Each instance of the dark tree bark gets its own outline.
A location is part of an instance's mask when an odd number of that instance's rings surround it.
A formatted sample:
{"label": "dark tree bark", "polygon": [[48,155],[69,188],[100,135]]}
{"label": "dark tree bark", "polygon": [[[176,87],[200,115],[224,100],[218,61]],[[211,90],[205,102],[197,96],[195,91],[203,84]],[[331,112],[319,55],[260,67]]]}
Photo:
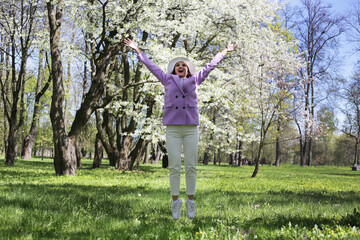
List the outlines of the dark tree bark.
{"label": "dark tree bark", "polygon": [[50,86],[51,76],[48,76],[50,77],[42,89],[43,71],[43,58],[44,50],[41,50],[39,56],[37,84],[35,93],[36,93],[33,113],[31,125],[30,129],[26,137],[24,138],[22,150],[22,159],[30,159],[31,157],[33,146],[34,146],[35,138],[37,131],[37,127],[39,118],[40,104],[40,100],[49,87]]}
{"label": "dark tree bark", "polygon": [[300,166],[304,167],[305,165],[306,167],[306,144],[304,144],[304,140],[306,140],[306,138],[304,138],[300,124],[295,116],[295,122],[298,128],[299,136],[299,142],[300,150],[299,148],[300,162]]}
{"label": "dark tree bark", "polygon": [[[140,151],[142,143],[144,142],[144,138],[140,138],[135,146],[128,156],[130,160],[130,164],[129,169],[131,170],[135,161],[136,157]],[[155,100],[153,96],[149,95],[145,100],[146,104],[147,102],[147,107],[146,118],[150,118],[151,117],[153,113],[153,109],[155,104]]]}
{"label": "dark tree bark", "polygon": [[231,154],[230,153],[228,157],[229,159],[229,165],[234,165],[235,164],[236,166],[235,155],[236,154],[232,153]]}
{"label": "dark tree bark", "polygon": [[79,144],[79,140],[78,138],[75,142],[75,146],[76,160],[77,168],[80,168],[82,166],[81,157],[82,156],[81,151]]}
{"label": "dark tree bark", "polygon": [[353,165],[359,165],[359,140],[356,140],[355,147],[355,153]]}
{"label": "dark tree bark", "polygon": [[108,155],[109,161],[110,166],[115,166],[116,162],[116,160],[120,157],[120,153],[116,145],[115,135],[112,133],[110,125],[110,114],[106,108],[105,110],[104,108],[102,116],[102,120],[100,110],[96,110],[95,112],[96,116],[96,124],[98,132],[98,135],[107,154]]}
{"label": "dark tree bark", "polygon": [[[7,72],[2,69],[0,69],[0,88],[2,93],[1,97],[3,109],[1,109],[3,114],[3,129],[7,129],[7,125],[6,108],[6,97],[4,96],[8,96],[9,87],[8,86],[8,81],[4,81],[4,84],[3,81],[5,75],[6,77],[6,73]],[[0,64],[6,67],[4,68],[6,69],[10,69],[8,68],[9,64],[9,55],[7,54],[5,58],[5,51],[8,51],[9,47],[7,47],[8,45],[8,41],[6,37],[2,35],[0,35],[0,45],[4,51],[0,51]],[[7,140],[6,131],[3,131],[3,134],[4,150],[6,156],[7,148]]]}
{"label": "dark tree bark", "polygon": [[213,158],[213,165],[216,165],[217,160],[216,157],[216,150],[214,147]]}
{"label": "dark tree bark", "polygon": [[241,140],[237,140],[237,148],[236,159],[238,166],[242,166],[242,153],[243,141]]}
{"label": "dark tree bark", "polygon": [[97,133],[95,143],[95,151],[93,164],[93,168],[101,168],[102,161],[103,155],[103,146],[101,140],[100,133]]}
{"label": "dark tree bark", "polygon": [[22,126],[24,118],[24,111],[22,108],[18,113],[18,103],[21,102],[21,108],[25,107],[23,101],[24,95],[25,73],[25,67],[28,55],[28,47],[22,49],[21,65],[20,70],[16,78],[16,49],[15,40],[13,36],[11,37],[12,45],[11,47],[12,51],[11,57],[12,63],[12,75],[11,79],[12,83],[12,103],[10,109],[10,117],[8,117],[9,129],[7,142],[6,165],[13,165],[17,155],[16,150],[16,140],[17,130]]}
{"label": "dark tree bark", "polygon": [[9,18],[2,18],[1,27],[8,33],[8,46],[5,53],[7,55],[11,58],[11,66],[9,62],[11,74],[7,72],[5,79],[6,82],[10,81],[10,86],[6,83],[5,84],[1,78],[1,90],[5,113],[8,123],[8,131],[6,147],[6,158],[5,163],[8,165],[13,165],[17,155],[16,148],[18,130],[23,124],[25,111],[24,106],[24,90],[26,67],[33,31],[33,25],[35,17],[36,6],[22,2],[20,2],[18,6],[17,3],[5,3],[1,10],[7,12],[3,14]]}
{"label": "dark tree bark", "polygon": [[266,139],[262,138],[261,137],[259,147],[255,161],[255,167],[254,171],[252,175],[253,178],[256,177],[259,170],[260,162],[261,157],[262,159],[263,149],[265,144],[265,140]]}
{"label": "dark tree bark", "polygon": [[210,158],[210,147],[208,146],[205,151],[204,154],[204,158],[203,163],[204,165],[208,165]]}
{"label": "dark tree bark", "polygon": [[[0,81],[1,85],[1,95],[3,103],[3,109],[4,119],[3,123],[4,127],[3,129],[8,129],[7,123],[8,124],[9,115],[10,97],[9,77],[10,75],[10,54],[5,54],[5,52],[9,52],[10,50],[10,42],[8,38],[2,36],[2,39],[3,51],[0,51],[1,53],[1,63],[4,64],[6,70],[1,69]],[[4,140],[5,151],[5,155],[7,155],[8,142],[7,141],[7,133],[8,132],[4,131],[3,142]]]}
{"label": "dark tree bark", "polygon": [[162,156],[162,152],[158,143],[156,143],[153,148],[154,150],[154,157],[152,163],[153,164],[158,164],[159,161],[161,156]]}
{"label": "dark tree bark", "polygon": [[61,57],[60,40],[60,35],[63,12],[63,6],[64,2],[63,0],[59,0],[57,4],[57,8],[53,5],[53,1],[49,1],[47,4],[49,23],[50,33],[50,43],[52,71],[51,72],[53,83],[53,91],[50,115],[53,131],[54,155],[54,164],[56,175],[76,175],[76,154],[75,145],[76,137],[75,135],[70,137],[67,135],[63,110],[64,95],[65,95],[63,83],[63,69]]}
{"label": "dark tree bark", "polygon": [[280,166],[281,159],[281,155],[280,140],[281,123],[281,119],[279,116],[277,123],[277,128],[276,145],[276,153],[275,166],[278,167]]}

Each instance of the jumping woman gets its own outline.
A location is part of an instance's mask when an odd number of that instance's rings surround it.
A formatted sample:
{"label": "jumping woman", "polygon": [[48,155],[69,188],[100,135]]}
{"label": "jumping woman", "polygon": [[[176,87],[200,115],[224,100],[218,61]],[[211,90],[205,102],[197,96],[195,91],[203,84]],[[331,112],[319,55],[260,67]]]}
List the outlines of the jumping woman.
{"label": "jumping woman", "polygon": [[137,42],[126,38],[123,43],[137,52],[138,58],[155,76],[161,82],[165,89],[165,93],[163,119],[163,123],[166,127],[166,141],[169,160],[170,182],[170,189],[172,197],[172,216],[174,220],[180,219],[182,202],[179,198],[181,163],[181,152],[183,146],[186,183],[186,193],[188,196],[186,203],[187,213],[187,217],[191,219],[195,217],[195,208],[194,199],[196,183],[196,170],[198,150],[198,129],[199,121],[197,88],[206,78],[219,62],[224,59],[225,55],[229,52],[233,51],[237,48],[236,44],[229,42],[226,48],[217,54],[200,72],[196,73],[194,66],[189,59],[182,57],[176,58],[170,61],[168,65],[167,73],[165,73],[146,56],[139,48]]}

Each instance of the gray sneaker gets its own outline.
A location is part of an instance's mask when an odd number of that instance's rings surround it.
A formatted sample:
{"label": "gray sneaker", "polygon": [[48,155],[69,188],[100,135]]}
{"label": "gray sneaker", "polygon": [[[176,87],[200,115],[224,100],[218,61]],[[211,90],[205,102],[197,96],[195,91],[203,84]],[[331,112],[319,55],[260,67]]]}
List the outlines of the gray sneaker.
{"label": "gray sneaker", "polygon": [[187,213],[187,217],[190,219],[193,219],[195,216],[195,203],[192,201],[191,203],[188,199],[186,202]]}
{"label": "gray sneaker", "polygon": [[181,215],[181,210],[182,202],[179,198],[178,201],[173,202],[171,206],[172,208],[172,216],[174,220],[175,220],[179,219]]}

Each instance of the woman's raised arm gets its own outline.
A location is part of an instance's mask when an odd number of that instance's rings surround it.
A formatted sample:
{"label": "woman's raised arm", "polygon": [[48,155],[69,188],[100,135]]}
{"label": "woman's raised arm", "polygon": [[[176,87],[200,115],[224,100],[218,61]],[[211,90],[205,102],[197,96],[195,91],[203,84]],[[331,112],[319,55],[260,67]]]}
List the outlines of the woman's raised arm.
{"label": "woman's raised arm", "polygon": [[123,40],[125,41],[124,42],[125,46],[129,47],[136,51],[139,56],[141,54],[141,50],[140,50],[136,41],[137,40],[132,41],[131,39],[127,38]]}
{"label": "woman's raised arm", "polygon": [[155,77],[159,79],[164,86],[166,79],[166,74],[144,54],[142,52],[139,48],[137,43],[135,40],[133,41],[128,38],[123,40],[125,41],[124,42],[125,46],[129,47],[136,51],[138,55],[137,57],[155,76]]}

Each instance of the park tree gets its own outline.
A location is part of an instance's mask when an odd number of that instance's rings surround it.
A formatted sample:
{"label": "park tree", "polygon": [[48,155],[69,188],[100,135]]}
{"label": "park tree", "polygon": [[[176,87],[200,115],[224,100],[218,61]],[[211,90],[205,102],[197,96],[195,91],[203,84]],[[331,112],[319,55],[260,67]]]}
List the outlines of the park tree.
{"label": "park tree", "polygon": [[[9,66],[9,55],[5,55],[5,51],[8,42],[6,37],[4,36],[6,35],[1,34],[0,37],[1,41],[0,42],[1,46],[0,59],[1,68],[0,73],[1,82],[5,74],[5,66]],[[0,89],[1,91],[0,107],[1,109],[1,123],[3,127],[3,129],[7,129],[7,120],[5,110],[5,103],[3,100],[3,94],[8,95],[8,91],[9,91],[7,82],[6,84],[5,82],[4,86],[3,88],[3,84]],[[2,153],[6,153],[7,139],[6,131],[2,131],[0,132],[1,138],[1,145],[0,143]]]}
{"label": "park tree", "polygon": [[34,107],[32,115],[30,128],[28,132],[23,141],[21,153],[21,158],[26,160],[31,158],[32,153],[36,135],[38,129],[38,125],[41,108],[41,99],[42,97],[48,89],[51,83],[51,79],[50,74],[45,83],[43,83],[45,70],[43,65],[45,52],[43,49],[39,51],[38,66],[38,72],[35,91],[35,98],[33,104]]}
{"label": "park tree", "polygon": [[354,140],[354,157],[353,164],[359,164],[359,155],[360,133],[360,74],[355,74],[350,84],[346,87],[344,95],[344,100],[347,102],[342,110],[345,116],[344,126],[343,124],[342,132]]}
{"label": "park tree", "polygon": [[[164,69],[169,59],[179,55],[185,55],[192,59],[198,66],[202,66],[212,58],[224,45],[231,38],[240,44],[245,42],[247,47],[259,33],[258,26],[268,20],[269,14],[274,14],[274,6],[260,1],[259,4],[263,4],[264,8],[256,8],[256,14],[251,10],[252,6],[243,3],[247,7],[241,6],[241,16],[239,16],[238,5],[233,1],[228,1],[225,5],[211,0],[200,10],[194,6],[203,4],[195,1],[191,4],[185,5],[180,2],[171,2],[161,5],[162,10],[159,9],[160,16],[168,16],[163,19],[158,17],[154,20],[145,15],[139,15],[137,23],[133,23],[138,28],[134,27],[132,36],[136,36],[145,54],[149,55],[158,65]],[[249,59],[254,53],[254,47],[251,50],[233,54],[224,61],[199,88],[199,99],[200,105],[201,131],[208,134],[199,134],[203,136],[213,136],[214,142],[209,143],[206,137],[200,141],[214,147],[211,154],[217,156],[219,147],[228,150],[227,136],[231,137],[232,142],[240,133],[242,127],[228,127],[236,124],[235,116],[246,112],[246,101],[239,101],[251,97],[241,90],[247,88],[243,78],[247,77],[243,72],[243,65],[246,65],[246,60],[239,65],[244,53],[249,55]],[[151,136],[152,140],[159,141],[158,137],[163,136],[163,128],[160,121],[161,111],[157,111],[151,118],[147,117],[146,123],[140,124],[136,123],[139,127],[130,137],[134,139],[146,136]],[[141,111],[133,111],[134,99],[129,98],[121,99],[111,105],[111,118],[117,127],[117,118],[128,116],[127,121],[122,122],[132,123],[133,115],[141,116]],[[145,84],[141,90],[146,91],[148,96],[150,88],[156,102],[155,109],[161,109],[163,105],[163,88],[157,83],[155,84]],[[131,73],[136,78],[138,67],[131,53],[127,53],[133,66]],[[145,70],[143,77],[150,80],[154,78]],[[266,41],[277,41],[277,34],[273,38],[269,37]],[[127,108],[126,112],[116,116],[120,111]],[[207,14],[215,9],[218,14]],[[248,21],[248,17],[254,19],[254,21]],[[126,71],[124,67],[124,76],[126,80]],[[109,143],[116,143],[116,138]],[[115,136],[117,130],[111,132]],[[124,145],[117,143],[115,147]],[[148,34],[145,39],[144,33]],[[237,111],[242,108],[241,113]],[[215,122],[213,112],[216,116]],[[102,119],[106,119],[103,114]]]}
{"label": "park tree", "polygon": [[[57,175],[76,175],[77,160],[76,153],[76,143],[83,127],[87,122],[92,114],[95,110],[104,92],[104,84],[107,68],[110,61],[114,59],[119,50],[120,46],[119,42],[111,42],[118,32],[114,29],[110,29],[113,31],[107,32],[106,19],[106,6],[108,2],[103,3],[101,10],[104,18],[101,25],[103,27],[96,46],[95,70],[90,87],[83,102],[77,111],[69,132],[66,131],[66,125],[63,106],[65,94],[60,42],[61,26],[63,18],[63,13],[65,5],[65,1],[49,1],[47,5],[49,20],[52,67],[53,91],[51,109],[50,115],[53,129],[54,151],[54,159],[55,171]],[[91,7],[92,1],[84,5],[91,4],[87,7]]]}
{"label": "park tree", "polygon": [[326,4],[321,0],[302,0],[299,7],[294,10],[286,8],[289,11],[284,13],[286,25],[294,34],[295,38],[299,41],[298,45],[299,51],[303,53],[303,58],[305,65],[299,72],[299,78],[301,90],[297,92],[296,100],[298,101],[299,111],[295,120],[299,130],[300,149],[301,157],[300,166],[312,165],[314,135],[316,132],[316,114],[315,110],[316,106],[326,92],[319,90],[324,87],[324,81],[330,78],[330,70],[335,63],[336,54],[336,50],[338,46],[338,38],[345,30],[343,26],[343,17],[339,16],[335,16],[330,12],[331,6]]}
{"label": "park tree", "polygon": [[353,31],[350,31],[349,38],[348,40],[352,43],[354,43],[354,45],[356,53],[359,53],[360,49],[360,3],[358,2],[354,2],[353,7],[348,14],[348,17],[345,19],[347,24],[350,28]]}
{"label": "park tree", "polygon": [[335,138],[335,134],[337,129],[336,124],[337,126],[337,120],[336,120],[334,111],[328,106],[322,105],[317,113],[317,117],[319,129],[320,133],[317,141],[315,145],[315,151],[317,156],[316,161],[317,164],[329,164],[331,161],[331,156],[333,152],[333,145]]}
{"label": "park tree", "polygon": [[[294,86],[294,82],[289,82],[285,81],[286,77],[295,76],[295,70],[297,69],[290,65],[285,65],[281,60],[273,61],[267,61],[269,56],[274,57],[273,55],[267,56],[263,52],[254,63],[253,67],[256,67],[258,72],[258,78],[250,79],[252,87],[251,90],[251,94],[254,98],[255,109],[259,111],[255,119],[258,123],[259,141],[257,152],[255,156],[255,168],[252,177],[256,177],[259,170],[260,162],[263,156],[263,152],[267,135],[270,128],[277,120],[277,116],[286,116],[286,111],[290,110],[280,105],[285,105],[292,97],[292,91]],[[297,61],[293,59],[293,65]],[[279,85],[284,85],[280,89]],[[289,47],[287,51],[290,51]]]}
{"label": "park tree", "polygon": [[33,42],[35,27],[35,22],[37,17],[38,1],[28,1],[23,0],[19,1],[2,1],[0,4],[0,34],[3,38],[1,49],[3,55],[7,56],[2,58],[2,63],[0,84],[5,116],[8,124],[6,129],[8,129],[5,151],[6,153],[6,159],[5,161],[7,165],[13,165],[17,155],[16,151],[16,147],[18,132],[24,121],[24,116],[25,112],[24,105],[24,94],[25,89],[27,64],[31,46]]}
{"label": "park tree", "polygon": [[[122,45],[121,36],[130,30],[131,24],[136,22],[137,13],[145,7],[152,7],[152,4],[145,4],[135,1],[130,4],[121,4],[114,2],[106,1],[102,2],[98,1],[84,1],[80,2],[60,1],[49,1],[47,5],[49,18],[52,65],[53,91],[51,111],[50,115],[53,127],[54,145],[55,154],[54,159],[55,170],[57,175],[76,175],[76,143],[83,128],[95,110],[104,107],[111,102],[114,97],[122,94],[132,83],[127,84],[118,89],[107,88],[106,79],[110,79],[113,72],[113,62],[120,51]],[[63,68],[61,54],[60,38],[63,13],[66,5],[70,12],[83,17],[73,19],[83,31],[84,35],[87,40],[91,41],[90,61],[92,67],[91,82],[83,100],[73,119],[69,132],[67,132],[65,127],[64,106],[63,107],[65,93],[64,86]],[[143,83],[135,83],[136,86]]]}
{"label": "park tree", "polygon": [[346,134],[343,133],[335,137],[334,142],[334,152],[332,157],[331,158],[331,164],[341,166],[343,165],[348,166],[352,165],[354,161],[355,153],[355,147],[354,149],[355,143],[355,139],[351,137],[350,137]]}
{"label": "park tree", "polygon": [[[232,38],[242,49],[224,60],[212,74],[208,81],[199,88],[201,119],[206,119],[208,110],[213,111],[216,106],[221,106],[220,110],[227,114],[219,117],[215,123],[217,131],[223,133],[217,137],[217,142],[221,142],[229,136],[230,143],[218,146],[235,146],[234,142],[238,139],[245,141],[246,135],[239,133],[244,128],[235,124],[243,112],[259,113],[255,110],[247,109],[246,103],[252,104],[249,93],[252,86],[249,80],[261,79],[266,83],[276,71],[279,76],[289,74],[297,65],[297,61],[290,49],[291,44],[284,41],[267,26],[274,20],[276,4],[261,0],[256,0],[250,4],[245,1],[190,1],[186,4],[181,1],[90,1],[49,1],[47,5],[49,20],[51,55],[51,73],[53,85],[51,116],[53,131],[56,175],[76,175],[76,149],[75,144],[93,112],[96,111],[98,135],[105,149],[111,149],[106,146],[108,140],[119,153],[115,157],[116,168],[125,170],[130,169],[136,157],[150,140],[154,143],[162,141],[164,129],[161,125],[161,110],[163,106],[163,87],[158,83],[143,83],[156,81],[151,74],[139,65],[134,54],[123,48],[122,39],[129,36],[138,40],[145,54],[153,58],[154,62],[165,70],[168,60],[176,56],[184,55],[192,59],[197,66],[202,66],[207,62]],[[64,106],[65,96],[63,69],[60,40],[64,13],[72,19],[82,38],[86,41],[81,50],[88,62],[83,66],[89,66],[89,83],[83,100],[75,115],[67,132],[65,128]],[[261,60],[257,49],[265,49],[261,52],[265,57],[266,70],[263,76],[259,75],[258,67],[254,67],[254,62]],[[211,108],[202,107],[214,92],[226,97],[215,97]],[[206,120],[202,124],[202,132],[209,129]],[[111,135],[115,136],[114,141],[109,140]],[[235,147],[227,153],[239,150]],[[286,60],[290,63],[281,66]],[[270,89],[264,87],[264,93]]]}

